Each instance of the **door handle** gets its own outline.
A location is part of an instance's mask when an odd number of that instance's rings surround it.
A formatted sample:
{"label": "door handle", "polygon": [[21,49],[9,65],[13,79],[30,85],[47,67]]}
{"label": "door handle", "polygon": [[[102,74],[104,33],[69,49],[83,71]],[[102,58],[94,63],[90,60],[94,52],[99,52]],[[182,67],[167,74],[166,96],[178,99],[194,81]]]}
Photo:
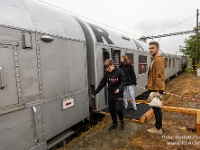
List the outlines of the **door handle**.
{"label": "door handle", "polygon": [[3,69],[4,68],[0,67],[0,89],[4,89],[4,85],[3,74]]}
{"label": "door handle", "polygon": [[38,143],[39,141],[38,135],[39,133],[38,126],[37,113],[36,107],[32,107],[34,113],[35,119],[36,132],[36,136],[35,143]]}

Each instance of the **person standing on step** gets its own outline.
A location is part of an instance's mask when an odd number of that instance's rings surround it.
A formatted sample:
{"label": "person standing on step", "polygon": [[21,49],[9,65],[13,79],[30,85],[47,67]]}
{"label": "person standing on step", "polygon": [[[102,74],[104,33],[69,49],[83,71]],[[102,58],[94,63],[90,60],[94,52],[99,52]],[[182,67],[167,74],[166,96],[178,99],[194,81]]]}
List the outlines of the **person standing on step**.
{"label": "person standing on step", "polygon": [[[148,75],[148,89],[149,93],[154,92],[153,95],[154,97],[159,96],[162,94],[163,94],[165,86],[165,79],[164,75],[165,67],[165,58],[161,55],[159,53],[159,43],[155,41],[153,41],[149,43],[149,51],[152,56],[153,59],[150,65]],[[161,108],[152,107],[153,111],[154,111],[155,117],[156,120],[155,125],[153,128],[147,129],[147,132],[153,134],[163,134],[162,127],[162,113]]]}
{"label": "person standing on step", "polygon": [[114,65],[113,60],[108,59],[104,62],[104,66],[106,70],[106,72],[104,76],[101,80],[97,88],[92,96],[92,98],[95,98],[95,95],[100,92],[100,91],[108,82],[107,92],[108,90],[108,99],[109,111],[111,115],[113,124],[107,129],[110,131],[116,128],[118,124],[117,118],[117,114],[121,123],[121,127],[122,131],[124,128],[124,124],[123,105],[123,95],[125,80],[123,72],[121,69],[115,69]]}
{"label": "person standing on step", "polygon": [[127,55],[123,55],[120,60],[120,69],[124,72],[125,80],[126,78],[126,83],[124,87],[123,99],[124,103],[124,107],[126,108],[128,107],[127,98],[127,93],[131,94],[130,95],[130,97],[132,101],[132,108],[135,110],[137,110],[136,102],[135,101],[134,90],[134,86],[138,85],[137,84],[136,80],[136,76],[132,65],[128,59],[128,56]]}

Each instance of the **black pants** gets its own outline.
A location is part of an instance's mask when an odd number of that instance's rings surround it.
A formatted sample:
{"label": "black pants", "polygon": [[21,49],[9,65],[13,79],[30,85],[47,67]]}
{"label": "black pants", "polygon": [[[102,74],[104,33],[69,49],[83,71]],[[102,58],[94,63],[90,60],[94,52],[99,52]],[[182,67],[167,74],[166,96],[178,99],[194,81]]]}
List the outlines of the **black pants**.
{"label": "black pants", "polygon": [[110,95],[108,95],[109,113],[110,112],[112,118],[113,124],[117,124],[117,114],[118,116],[120,121],[124,121],[123,110],[123,97],[118,97]]}
{"label": "black pants", "polygon": [[162,128],[162,113],[161,108],[152,107],[153,110],[155,115],[156,123],[155,121],[155,126],[158,130]]}
{"label": "black pants", "polygon": [[[162,113],[161,108],[152,107],[153,111],[154,111],[155,119],[156,119],[155,126],[158,130],[162,128]],[[153,91],[149,91],[149,95],[151,92],[155,92]],[[163,92],[158,92],[161,94],[164,92],[162,91]]]}

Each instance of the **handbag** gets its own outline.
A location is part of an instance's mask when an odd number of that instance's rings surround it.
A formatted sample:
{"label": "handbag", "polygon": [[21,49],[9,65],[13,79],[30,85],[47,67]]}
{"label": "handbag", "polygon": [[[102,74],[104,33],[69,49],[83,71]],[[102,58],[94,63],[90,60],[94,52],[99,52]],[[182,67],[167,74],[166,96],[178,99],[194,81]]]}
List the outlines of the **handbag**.
{"label": "handbag", "polygon": [[148,100],[150,100],[149,106],[154,107],[161,108],[162,107],[162,103],[160,99],[162,98],[162,95],[158,96],[159,97],[154,97],[153,94],[153,92],[151,92],[148,98]]}

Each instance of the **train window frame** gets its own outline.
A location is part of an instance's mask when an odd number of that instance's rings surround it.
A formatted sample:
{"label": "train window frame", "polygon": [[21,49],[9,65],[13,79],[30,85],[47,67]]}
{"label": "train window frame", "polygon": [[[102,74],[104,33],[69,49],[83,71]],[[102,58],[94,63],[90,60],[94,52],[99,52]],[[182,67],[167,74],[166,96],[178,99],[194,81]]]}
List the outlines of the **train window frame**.
{"label": "train window frame", "polygon": [[[126,54],[133,67],[134,69],[134,53],[125,53],[125,56]],[[130,56],[131,55],[133,56]],[[132,59],[131,60],[131,58],[132,58]]]}
{"label": "train window frame", "polygon": [[171,58],[169,58],[169,63],[168,64],[170,69],[172,66],[171,62],[172,62]]}
{"label": "train window frame", "polygon": [[168,58],[166,56],[165,61],[165,67],[167,70],[168,66]]}
{"label": "train window frame", "polygon": [[107,61],[105,60],[110,59],[110,55],[109,51],[108,51],[105,49],[103,49],[103,61]]}
{"label": "train window frame", "polygon": [[[146,74],[148,70],[148,66],[147,59],[148,57],[145,55],[139,55],[138,58],[138,63],[139,61],[138,66],[138,73],[139,75]],[[142,62],[141,61],[140,57],[146,58],[145,59],[145,62]],[[141,66],[146,66],[144,68],[144,71],[141,71],[140,68],[142,68],[143,69]],[[142,60],[143,61],[144,59]]]}
{"label": "train window frame", "polygon": [[175,59],[173,58],[172,60],[173,66],[172,66],[174,69],[175,65]]}
{"label": "train window frame", "polygon": [[[111,57],[113,61],[115,68],[119,68],[120,59],[121,55],[121,51],[117,49],[111,49]],[[117,55],[118,55],[118,56],[117,57]]]}

